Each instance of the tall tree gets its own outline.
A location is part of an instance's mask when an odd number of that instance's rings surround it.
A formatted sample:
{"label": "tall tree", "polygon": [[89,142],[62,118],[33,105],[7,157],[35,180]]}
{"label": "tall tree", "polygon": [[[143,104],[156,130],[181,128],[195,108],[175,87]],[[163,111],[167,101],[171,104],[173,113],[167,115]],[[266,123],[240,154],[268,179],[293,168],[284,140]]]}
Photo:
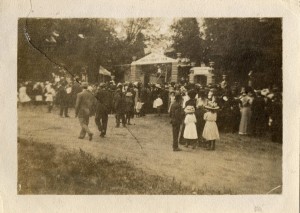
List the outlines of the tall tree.
{"label": "tall tree", "polygon": [[201,35],[199,27],[199,23],[198,23],[196,18],[183,18],[173,23],[175,24],[171,25],[171,29],[173,32],[172,38],[173,42],[172,47],[176,50],[174,51],[182,53],[182,56],[190,58],[193,61],[198,63],[199,64],[203,59],[203,51]]}
{"label": "tall tree", "polygon": [[250,70],[253,70],[259,78],[261,84],[274,83],[281,85],[282,77],[282,38],[281,19],[277,18],[266,18],[262,19],[256,18],[218,18],[216,19],[208,18],[204,20],[205,25],[205,40],[207,47],[206,52],[209,59],[214,61],[216,70],[221,73],[227,72],[228,73],[240,80],[246,80]]}

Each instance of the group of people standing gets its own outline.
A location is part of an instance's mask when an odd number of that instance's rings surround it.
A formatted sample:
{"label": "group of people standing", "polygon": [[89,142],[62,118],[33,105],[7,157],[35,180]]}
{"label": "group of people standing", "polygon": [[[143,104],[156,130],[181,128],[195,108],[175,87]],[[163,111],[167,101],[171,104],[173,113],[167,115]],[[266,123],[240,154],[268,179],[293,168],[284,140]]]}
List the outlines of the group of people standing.
{"label": "group of people standing", "polygon": [[[203,86],[199,84],[184,83],[150,84],[144,85],[139,82],[128,82],[115,84],[114,82],[101,83],[97,85],[92,85],[76,80],[72,82],[67,82],[63,77],[60,81],[50,82],[36,82],[38,83],[27,82],[20,84],[18,92],[18,101],[23,105],[33,102],[35,106],[46,102],[48,106],[48,111],[50,113],[55,103],[59,106],[59,115],[62,117],[69,117],[68,110],[69,107],[74,107],[78,117],[89,112],[90,115],[95,115],[95,120],[102,138],[106,135],[108,115],[114,113],[116,120],[116,127],[130,125],[133,117],[142,117],[149,113],[156,113],[160,116],[163,113],[169,113],[171,117],[171,121],[173,129],[173,148],[175,152],[178,148],[178,142],[183,143],[187,146],[204,146],[209,149],[215,149],[214,141],[219,139],[219,131],[223,132],[236,133],[243,135],[263,136],[266,132],[270,132],[273,141],[282,142],[282,104],[280,91],[275,87],[267,89],[257,90],[250,87],[239,87],[235,85],[224,84],[210,85]],[[82,132],[79,137],[82,138],[87,132],[92,137],[87,128],[88,124],[86,116],[85,119],[81,120]],[[90,96],[93,104],[81,105],[82,101],[85,102],[85,98],[78,99],[83,91]],[[81,106],[92,107],[88,110],[81,110]]]}
{"label": "group of people standing", "polygon": [[174,97],[175,101],[170,108],[170,114],[172,127],[173,137],[173,151],[180,151],[177,143],[185,144],[186,147],[192,146],[193,149],[195,149],[197,145],[205,147],[210,150],[215,150],[215,141],[220,139],[219,134],[218,128],[216,123],[217,119],[217,111],[219,107],[216,102],[205,100],[204,103],[202,98],[196,99],[196,95],[197,95],[195,90],[191,90],[187,93],[189,98],[185,103],[184,98],[181,93],[176,93]]}

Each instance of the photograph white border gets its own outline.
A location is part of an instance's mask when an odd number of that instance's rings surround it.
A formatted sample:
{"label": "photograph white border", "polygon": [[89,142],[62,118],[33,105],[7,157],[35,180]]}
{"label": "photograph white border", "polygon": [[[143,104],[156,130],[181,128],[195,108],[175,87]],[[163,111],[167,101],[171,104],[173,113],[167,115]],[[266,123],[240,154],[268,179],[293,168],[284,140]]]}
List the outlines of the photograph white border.
{"label": "photograph white border", "polygon": [[[5,0],[0,2],[0,24],[1,28],[0,35],[0,69],[1,73],[0,82],[0,186],[0,212],[65,212],[210,212],[237,213],[244,212],[299,212],[299,107],[300,103],[299,88],[300,38],[298,10],[291,9],[287,1],[273,0],[245,0],[241,1],[235,0],[189,0],[185,1],[175,0],[132,0],[128,1],[106,0],[69,0],[65,1],[55,0],[50,1],[38,0]],[[283,159],[283,189],[281,195],[234,195],[202,196],[198,195],[184,196],[146,196],[142,195],[136,196],[113,196],[95,195],[91,196],[33,195],[17,195],[17,112],[16,108],[17,98],[17,27],[18,18],[27,17],[34,17],[57,18],[115,18],[140,17],[283,17],[283,23]]]}

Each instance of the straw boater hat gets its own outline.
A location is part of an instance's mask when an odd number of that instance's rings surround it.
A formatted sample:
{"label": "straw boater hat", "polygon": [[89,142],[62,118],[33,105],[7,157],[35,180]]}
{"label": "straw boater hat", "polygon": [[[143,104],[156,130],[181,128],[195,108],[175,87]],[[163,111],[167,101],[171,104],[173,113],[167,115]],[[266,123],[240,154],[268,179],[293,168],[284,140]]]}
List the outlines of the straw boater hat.
{"label": "straw boater hat", "polygon": [[208,105],[205,106],[206,109],[211,109],[215,110],[219,109],[219,105],[218,107],[217,103],[213,102],[208,102]]}
{"label": "straw boater hat", "polygon": [[130,92],[127,92],[126,95],[128,97],[130,97],[134,95]]}
{"label": "straw boater hat", "polygon": [[194,113],[195,112],[195,108],[193,106],[187,105],[189,106],[186,106],[185,110],[184,108],[185,113]]}

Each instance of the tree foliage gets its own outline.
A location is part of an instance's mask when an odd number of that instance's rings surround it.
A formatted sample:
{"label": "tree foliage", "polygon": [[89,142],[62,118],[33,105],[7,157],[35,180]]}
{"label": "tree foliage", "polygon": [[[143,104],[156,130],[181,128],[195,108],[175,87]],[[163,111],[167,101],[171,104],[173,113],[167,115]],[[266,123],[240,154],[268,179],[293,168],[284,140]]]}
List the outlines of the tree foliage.
{"label": "tree foliage", "polygon": [[282,38],[281,19],[277,18],[266,18],[262,19],[256,18],[207,18],[204,20],[205,26],[205,37],[206,47],[205,47],[207,58],[215,62],[216,71],[223,73],[227,73],[239,79],[247,79],[247,76],[250,70],[253,70],[259,80],[264,84],[268,83],[281,85],[282,77]]}
{"label": "tree foliage", "polygon": [[179,52],[181,53],[183,57],[186,57],[192,59],[190,60],[196,62],[199,64],[203,59],[203,48],[200,30],[199,27],[199,23],[198,23],[196,18],[182,18],[174,23],[171,27],[171,29],[173,32],[172,38],[173,42],[172,47],[176,50],[174,51]]}
{"label": "tree foliage", "polygon": [[[82,73],[82,67],[87,67],[88,76],[91,81],[97,81],[98,71],[100,64],[111,71],[115,69],[114,65],[118,64],[131,63],[133,54],[142,57],[144,54],[144,37],[141,31],[144,28],[140,25],[146,24],[144,20],[133,20],[130,22],[130,28],[126,28],[127,34],[126,39],[119,39],[114,29],[115,20],[111,19],[32,19],[19,19],[18,44],[18,78],[23,79],[42,80],[49,79],[52,72],[57,72],[63,67],[74,75]],[[30,38],[30,44],[27,38]]]}

